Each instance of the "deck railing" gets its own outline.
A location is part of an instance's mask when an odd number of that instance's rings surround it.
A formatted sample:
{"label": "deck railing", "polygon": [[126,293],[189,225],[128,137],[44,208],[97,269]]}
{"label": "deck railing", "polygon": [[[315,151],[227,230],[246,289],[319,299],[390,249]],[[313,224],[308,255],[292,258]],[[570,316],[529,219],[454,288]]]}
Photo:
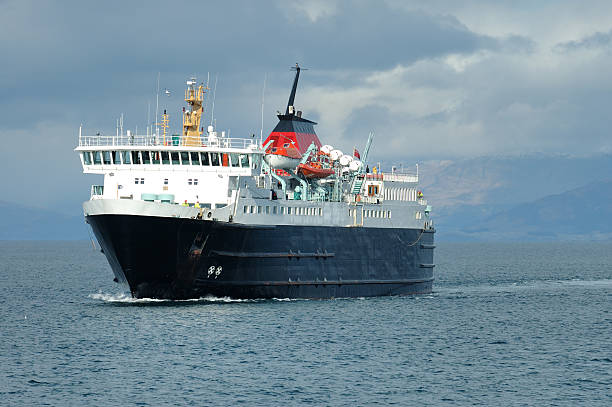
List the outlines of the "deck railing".
{"label": "deck railing", "polygon": [[418,182],[418,174],[410,173],[383,173],[383,178],[385,181],[404,182],[411,182],[415,183]]}
{"label": "deck railing", "polygon": [[258,141],[253,138],[234,138],[214,136],[201,136],[199,142],[192,137],[174,136],[166,136],[164,141],[163,136],[149,135],[120,135],[116,136],[96,135],[79,135],[79,147],[111,147],[115,146],[122,147],[128,147],[135,146],[139,147],[162,146],[187,147],[209,147],[232,148],[244,149],[249,148],[260,148]]}

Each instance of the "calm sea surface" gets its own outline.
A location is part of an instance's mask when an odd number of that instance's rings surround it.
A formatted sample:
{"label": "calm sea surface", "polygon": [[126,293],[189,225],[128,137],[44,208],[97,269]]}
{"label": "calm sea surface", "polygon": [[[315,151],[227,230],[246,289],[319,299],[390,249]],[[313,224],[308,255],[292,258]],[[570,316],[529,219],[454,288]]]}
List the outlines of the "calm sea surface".
{"label": "calm sea surface", "polygon": [[0,405],[110,406],[125,405],[159,406],[164,405],[457,405],[612,406],[612,243],[467,244],[437,244],[435,294],[424,296],[356,299],[240,302],[223,299],[178,302],[130,300],[116,284],[104,257],[87,242],[0,242]]}

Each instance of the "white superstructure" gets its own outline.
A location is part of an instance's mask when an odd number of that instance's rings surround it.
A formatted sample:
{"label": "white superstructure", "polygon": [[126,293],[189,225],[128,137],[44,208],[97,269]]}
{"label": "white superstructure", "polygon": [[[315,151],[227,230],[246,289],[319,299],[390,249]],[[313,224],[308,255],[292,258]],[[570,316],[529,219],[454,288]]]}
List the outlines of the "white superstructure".
{"label": "white superstructure", "polygon": [[[166,112],[161,118],[163,134],[139,135],[122,131],[112,136],[84,134],[83,129],[79,129],[79,140],[77,148],[84,172],[104,175],[104,185],[92,185],[90,201],[84,205],[86,214],[99,213],[128,213],[155,216],[199,218],[253,224],[392,227],[432,228],[433,224],[428,216],[431,209],[418,189],[418,166],[416,173],[383,173],[374,167],[373,173],[366,173],[364,167],[373,135],[369,136],[363,162],[328,145],[318,149],[313,143],[302,157],[302,163],[312,154],[329,156],[334,175],[328,177],[309,179],[298,174],[294,165],[286,168],[264,159],[266,148],[256,138],[232,138],[210,126],[204,134],[200,127],[204,87],[195,88],[195,80],[189,80],[185,98],[191,108],[184,112],[182,134],[167,135],[168,122]],[[278,173],[278,168],[285,170],[283,176]]]}
{"label": "white superstructure", "polygon": [[255,139],[230,138],[217,134],[209,127],[209,132],[201,138],[199,146],[185,144],[184,136],[173,136],[165,143],[157,136],[99,136],[88,136],[80,134],[78,148],[84,172],[104,175],[104,186],[92,186],[92,199],[128,199],[174,203],[183,203],[187,201],[191,206],[199,202],[201,206],[212,208],[230,204],[233,198],[228,191],[236,190],[236,183],[239,176],[254,176],[260,174],[263,150]]}

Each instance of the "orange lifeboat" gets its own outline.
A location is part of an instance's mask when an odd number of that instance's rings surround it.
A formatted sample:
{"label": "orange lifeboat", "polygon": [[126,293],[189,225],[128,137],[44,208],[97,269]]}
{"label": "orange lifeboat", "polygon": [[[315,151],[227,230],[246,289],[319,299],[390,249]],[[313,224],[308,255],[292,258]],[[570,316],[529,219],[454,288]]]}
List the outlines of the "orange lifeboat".
{"label": "orange lifeboat", "polygon": [[266,152],[264,158],[271,167],[277,169],[294,169],[301,159],[302,156],[297,148],[290,143],[286,143],[279,147],[270,147]]}
{"label": "orange lifeboat", "polygon": [[335,173],[332,168],[323,168],[320,162],[312,162],[304,164],[298,164],[297,169],[298,173],[301,173],[305,177],[309,179],[318,179],[327,177]]}

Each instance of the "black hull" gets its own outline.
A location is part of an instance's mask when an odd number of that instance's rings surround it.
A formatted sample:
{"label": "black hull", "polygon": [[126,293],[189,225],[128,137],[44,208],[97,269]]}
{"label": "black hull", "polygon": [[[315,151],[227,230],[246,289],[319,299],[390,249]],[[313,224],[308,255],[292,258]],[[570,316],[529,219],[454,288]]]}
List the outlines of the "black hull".
{"label": "black hull", "polygon": [[348,227],[336,227],[249,225],[191,219],[125,215],[91,215],[87,218],[112,268],[117,280],[128,285],[133,296],[139,298],[185,299],[209,296],[239,298],[327,298],[417,294],[431,293],[433,280],[433,230]]}

